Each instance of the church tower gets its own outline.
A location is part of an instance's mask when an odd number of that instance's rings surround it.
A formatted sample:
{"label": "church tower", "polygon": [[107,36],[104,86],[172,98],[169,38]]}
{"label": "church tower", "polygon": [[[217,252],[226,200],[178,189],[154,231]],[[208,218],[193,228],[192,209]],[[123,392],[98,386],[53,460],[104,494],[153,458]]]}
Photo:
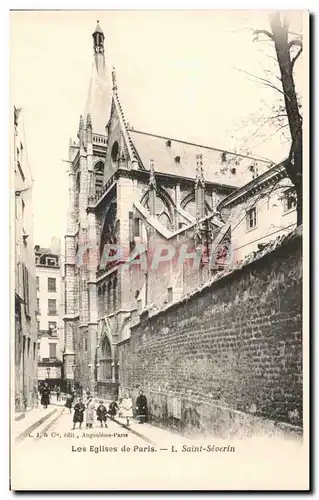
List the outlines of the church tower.
{"label": "church tower", "polygon": [[68,226],[65,238],[65,273],[67,285],[65,295],[65,332],[64,375],[69,388],[78,385],[89,387],[94,392],[96,376],[94,372],[97,334],[97,318],[96,287],[95,283],[97,264],[96,254],[97,228],[94,210],[94,205],[102,187],[107,146],[106,127],[109,119],[112,95],[112,88],[106,65],[104,45],[105,37],[98,20],[93,36],[93,56],[91,77],[84,112],[81,113],[77,133],[77,140],[70,140],[69,149],[69,197]]}

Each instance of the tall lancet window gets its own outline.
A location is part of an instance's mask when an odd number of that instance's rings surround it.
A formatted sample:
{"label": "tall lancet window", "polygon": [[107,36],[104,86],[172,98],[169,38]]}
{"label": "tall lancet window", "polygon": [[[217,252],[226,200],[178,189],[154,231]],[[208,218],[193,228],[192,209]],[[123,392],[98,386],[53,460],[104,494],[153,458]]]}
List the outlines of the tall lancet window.
{"label": "tall lancet window", "polygon": [[113,283],[113,312],[116,312],[117,308],[117,277],[115,276]]}
{"label": "tall lancet window", "polygon": [[107,313],[108,315],[111,314],[112,310],[111,311],[112,305],[112,300],[111,302],[112,296],[112,287],[111,278],[108,282],[107,289]]}
{"label": "tall lancet window", "polygon": [[100,161],[95,165],[94,169],[95,187],[95,194],[97,195],[99,194],[101,190],[103,185],[104,171],[104,165],[102,161]]}

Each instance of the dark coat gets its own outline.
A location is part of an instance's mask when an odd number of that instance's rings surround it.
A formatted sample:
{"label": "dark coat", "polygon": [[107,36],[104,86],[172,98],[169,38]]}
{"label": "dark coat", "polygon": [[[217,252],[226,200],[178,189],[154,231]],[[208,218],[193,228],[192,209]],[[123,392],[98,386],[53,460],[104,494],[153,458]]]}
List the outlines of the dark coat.
{"label": "dark coat", "polygon": [[73,404],[74,397],[70,395],[68,395],[66,400],[65,407],[70,408],[72,407],[72,402]]}
{"label": "dark coat", "polygon": [[83,403],[76,403],[74,407],[74,411],[73,422],[76,423],[82,423],[84,419],[84,415],[85,407]]}
{"label": "dark coat", "polygon": [[115,416],[118,410],[118,404],[115,402],[111,402],[109,406],[109,410],[108,412],[111,416]]}
{"label": "dark coat", "polygon": [[145,395],[143,394],[141,395],[139,395],[136,400],[137,414],[140,415],[146,416],[147,414],[147,400]]}
{"label": "dark coat", "polygon": [[50,389],[48,388],[43,388],[41,392],[41,404],[44,406],[46,406],[50,404]]}
{"label": "dark coat", "polygon": [[96,411],[97,416],[97,420],[101,422],[102,421],[104,421],[104,423],[107,419],[107,410],[105,406],[103,405],[99,405]]}

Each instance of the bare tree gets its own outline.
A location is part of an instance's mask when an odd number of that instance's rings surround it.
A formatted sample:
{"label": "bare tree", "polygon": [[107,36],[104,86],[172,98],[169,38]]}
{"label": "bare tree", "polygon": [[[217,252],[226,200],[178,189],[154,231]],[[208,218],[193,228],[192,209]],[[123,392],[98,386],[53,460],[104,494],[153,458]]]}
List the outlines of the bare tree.
{"label": "bare tree", "polygon": [[303,135],[302,118],[298,101],[294,78],[294,66],[303,49],[301,36],[295,37],[291,39],[289,31],[289,22],[286,14],[281,15],[279,11],[270,15],[270,23],[271,31],[263,30],[255,30],[254,33],[257,38],[262,35],[273,42],[280,73],[280,81],[281,89],[277,89],[282,93],[284,101],[285,113],[287,117],[291,141],[289,156],[286,165],[287,174],[294,186],[296,191],[297,205],[297,225],[302,224],[302,167],[303,145]]}

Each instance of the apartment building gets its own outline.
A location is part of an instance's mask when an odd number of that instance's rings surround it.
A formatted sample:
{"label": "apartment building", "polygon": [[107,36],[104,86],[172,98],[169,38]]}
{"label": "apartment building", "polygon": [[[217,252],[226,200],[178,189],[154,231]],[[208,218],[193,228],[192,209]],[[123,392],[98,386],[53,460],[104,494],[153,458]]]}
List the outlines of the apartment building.
{"label": "apartment building", "polygon": [[63,299],[63,278],[61,274],[61,260],[60,253],[53,253],[53,250],[49,248],[43,248],[36,244],[35,249],[36,275],[37,303],[38,347],[38,379],[39,383],[45,381],[52,385],[60,385],[63,377],[62,368],[62,364],[64,344]]}

